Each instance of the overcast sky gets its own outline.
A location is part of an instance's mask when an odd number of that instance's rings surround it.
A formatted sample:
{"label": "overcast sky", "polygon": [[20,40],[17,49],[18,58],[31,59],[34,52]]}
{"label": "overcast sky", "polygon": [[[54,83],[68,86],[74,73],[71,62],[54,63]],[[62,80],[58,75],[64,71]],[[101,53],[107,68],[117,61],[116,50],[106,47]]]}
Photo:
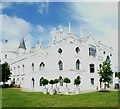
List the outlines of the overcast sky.
{"label": "overcast sky", "polygon": [[1,14],[0,26],[1,24],[2,26],[0,29],[0,42],[7,40],[11,47],[17,47],[21,38],[25,38],[28,47],[29,46],[34,46],[37,41],[42,40],[42,45],[47,47],[51,39],[50,32],[53,27],[57,27],[60,25],[64,27],[68,27],[68,23],[71,22],[72,27],[72,31],[79,35],[80,33],[80,29],[82,26],[83,30],[83,34],[85,38],[88,36],[89,32],[92,32],[93,36],[96,41],[100,41],[105,45],[113,47],[114,51],[113,53],[114,69],[117,69],[118,55],[118,3],[116,2],[49,2],[48,0],[45,2],[2,2],[2,4],[0,4]]}

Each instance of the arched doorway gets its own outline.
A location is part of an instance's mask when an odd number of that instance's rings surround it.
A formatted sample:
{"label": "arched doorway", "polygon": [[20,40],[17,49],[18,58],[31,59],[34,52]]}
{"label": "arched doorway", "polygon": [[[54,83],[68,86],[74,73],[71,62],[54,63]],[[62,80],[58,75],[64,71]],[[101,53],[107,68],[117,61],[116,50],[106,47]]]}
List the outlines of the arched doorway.
{"label": "arched doorway", "polygon": [[44,78],[42,76],[39,82],[39,85],[42,86],[42,82]]}
{"label": "arched doorway", "polygon": [[31,80],[32,84],[32,88],[36,87],[35,86],[35,81],[33,77]]}
{"label": "arched doorway", "polygon": [[60,81],[60,86],[63,86],[63,79],[60,75],[59,79]]}

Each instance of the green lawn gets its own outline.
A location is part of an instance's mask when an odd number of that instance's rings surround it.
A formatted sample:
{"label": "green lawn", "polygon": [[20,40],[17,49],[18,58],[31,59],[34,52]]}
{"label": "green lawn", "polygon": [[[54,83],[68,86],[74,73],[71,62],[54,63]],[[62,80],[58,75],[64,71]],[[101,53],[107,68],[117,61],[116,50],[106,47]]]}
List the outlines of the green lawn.
{"label": "green lawn", "polygon": [[61,94],[52,95],[46,94],[48,95],[38,92],[24,92],[19,89],[9,88],[4,88],[6,89],[2,89],[2,106],[5,107],[118,107],[118,91],[102,92],[94,92],[82,94],[76,95],[59,95]]}

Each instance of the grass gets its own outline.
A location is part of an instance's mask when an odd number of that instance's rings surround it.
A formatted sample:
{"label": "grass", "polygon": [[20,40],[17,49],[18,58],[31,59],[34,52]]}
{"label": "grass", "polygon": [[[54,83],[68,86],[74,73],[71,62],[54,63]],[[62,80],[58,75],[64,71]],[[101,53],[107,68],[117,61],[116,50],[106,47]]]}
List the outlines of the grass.
{"label": "grass", "polygon": [[11,88],[6,88],[2,89],[2,106],[5,107],[118,107],[118,91],[102,92],[94,92],[82,94],[76,95],[64,95],[58,94],[54,95],[44,94],[40,92],[24,92],[19,89]]}

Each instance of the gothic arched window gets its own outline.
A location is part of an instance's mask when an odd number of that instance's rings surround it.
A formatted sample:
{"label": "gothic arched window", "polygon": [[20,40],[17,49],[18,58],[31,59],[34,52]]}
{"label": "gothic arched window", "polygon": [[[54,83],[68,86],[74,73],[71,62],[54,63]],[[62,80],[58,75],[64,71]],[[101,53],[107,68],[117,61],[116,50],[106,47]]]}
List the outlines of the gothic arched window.
{"label": "gothic arched window", "polygon": [[109,62],[110,60],[110,58],[108,54],[107,59]]}
{"label": "gothic arched window", "polygon": [[79,58],[76,62],[76,70],[80,70],[80,63]]}
{"label": "gothic arched window", "polygon": [[59,70],[63,70],[63,64],[61,60],[58,62],[59,68]]}
{"label": "gothic arched window", "polygon": [[32,81],[32,87],[36,86],[35,85],[35,81],[33,77],[31,81]]}
{"label": "gothic arched window", "polygon": [[62,53],[62,49],[60,47],[58,50],[59,55],[60,54]]}
{"label": "gothic arched window", "polygon": [[42,82],[44,78],[42,77],[39,82],[40,82],[40,86],[42,86]]}
{"label": "gothic arched window", "polygon": [[34,63],[32,63],[32,71],[34,71]]}
{"label": "gothic arched window", "polygon": [[45,65],[42,61],[39,67],[39,70],[44,70]]}
{"label": "gothic arched window", "polygon": [[77,52],[75,53],[79,53],[80,49],[79,47],[76,47],[75,51]]}
{"label": "gothic arched window", "polygon": [[60,75],[59,79],[60,81],[60,86],[63,86],[63,79]]}

